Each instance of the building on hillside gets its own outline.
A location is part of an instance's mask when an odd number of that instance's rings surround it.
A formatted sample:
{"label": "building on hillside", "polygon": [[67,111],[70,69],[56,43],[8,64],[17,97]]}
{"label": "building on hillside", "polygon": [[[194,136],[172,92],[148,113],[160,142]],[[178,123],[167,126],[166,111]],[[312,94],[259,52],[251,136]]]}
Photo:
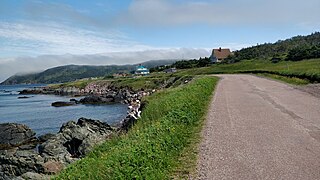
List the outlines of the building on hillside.
{"label": "building on hillside", "polygon": [[140,65],[136,67],[135,75],[148,75],[150,73],[148,69],[145,67],[141,65]]}
{"label": "building on hillside", "polygon": [[221,47],[218,49],[214,49],[213,48],[212,53],[210,57],[211,62],[216,63],[216,62],[220,62],[227,58],[230,54],[231,56],[231,52],[230,49],[222,49]]}
{"label": "building on hillside", "polygon": [[162,72],[169,73],[173,73],[177,72],[176,68],[168,68],[170,69],[166,69]]}

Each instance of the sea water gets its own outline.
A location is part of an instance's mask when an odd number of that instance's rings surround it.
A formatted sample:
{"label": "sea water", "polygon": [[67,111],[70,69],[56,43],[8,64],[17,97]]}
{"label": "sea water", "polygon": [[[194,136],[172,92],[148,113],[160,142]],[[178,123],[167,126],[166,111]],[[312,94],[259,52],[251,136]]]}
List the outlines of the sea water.
{"label": "sea water", "polygon": [[[122,104],[100,105],[85,105],[79,104],[74,106],[56,107],[51,106],[51,103],[58,101],[68,101],[72,97],[49,95],[19,95],[19,91],[27,88],[31,88],[45,85],[9,85],[1,86],[0,84],[0,123],[14,122],[27,125],[37,133],[37,136],[47,133],[54,133],[58,132],[62,124],[68,121],[72,120],[76,121],[81,117],[104,121],[112,125],[118,122],[126,116],[127,106]],[[26,96],[30,98],[19,98],[17,97]]]}

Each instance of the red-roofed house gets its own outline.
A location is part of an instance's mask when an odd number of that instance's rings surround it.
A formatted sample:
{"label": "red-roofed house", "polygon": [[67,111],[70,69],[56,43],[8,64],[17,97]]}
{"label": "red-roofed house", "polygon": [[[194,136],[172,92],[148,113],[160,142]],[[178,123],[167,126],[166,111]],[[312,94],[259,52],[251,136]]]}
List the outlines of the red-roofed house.
{"label": "red-roofed house", "polygon": [[213,49],[212,51],[212,55],[210,57],[211,61],[214,62],[220,62],[227,58],[230,54],[231,56],[231,53],[230,49],[222,49],[221,47],[218,49]]}

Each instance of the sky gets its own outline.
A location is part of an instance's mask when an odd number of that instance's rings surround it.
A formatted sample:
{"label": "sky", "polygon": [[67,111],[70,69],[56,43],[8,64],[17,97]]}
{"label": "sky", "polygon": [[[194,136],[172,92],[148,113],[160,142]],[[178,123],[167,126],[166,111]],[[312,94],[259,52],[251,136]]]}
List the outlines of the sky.
{"label": "sky", "polygon": [[188,0],[58,0],[54,1],[44,0],[0,0],[0,82],[17,73],[37,72],[55,66],[71,64],[105,65],[114,64],[132,64],[149,60],[168,59],[185,59],[209,56],[211,49],[221,47],[236,50],[258,44],[289,38],[293,36],[310,34],[320,29],[320,0],[314,0]]}

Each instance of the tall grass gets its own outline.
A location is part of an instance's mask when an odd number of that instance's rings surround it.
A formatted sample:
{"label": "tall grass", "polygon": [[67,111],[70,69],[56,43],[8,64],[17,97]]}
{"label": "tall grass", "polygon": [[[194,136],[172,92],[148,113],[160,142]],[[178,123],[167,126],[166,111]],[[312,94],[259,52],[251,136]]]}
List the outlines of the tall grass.
{"label": "tall grass", "polygon": [[207,110],[211,95],[217,82],[217,78],[213,77],[203,77],[194,79],[190,84],[166,90],[149,97],[145,100],[149,103],[143,112],[142,117],[132,128],[129,133],[113,139],[96,148],[93,152],[83,159],[73,164],[60,174],[56,179],[167,179],[172,177],[177,169],[185,169],[184,164],[179,160],[182,155],[186,158],[185,150],[190,147],[197,137],[205,114]]}

